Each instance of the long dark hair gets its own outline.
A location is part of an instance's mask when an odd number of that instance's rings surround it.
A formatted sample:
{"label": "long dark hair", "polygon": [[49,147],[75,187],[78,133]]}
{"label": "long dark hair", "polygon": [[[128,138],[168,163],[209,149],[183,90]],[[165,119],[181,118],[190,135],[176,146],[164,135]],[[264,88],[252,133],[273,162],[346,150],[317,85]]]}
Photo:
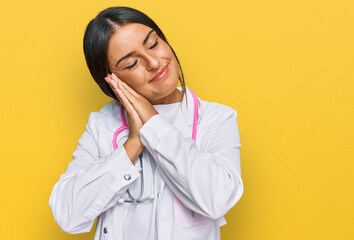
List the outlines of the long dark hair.
{"label": "long dark hair", "polygon": [[186,90],[182,68],[177,56],[160,29],[151,18],[150,18],[145,14],[135,9],[128,7],[111,7],[102,11],[93,19],[88,24],[84,35],[83,46],[86,62],[92,76],[103,92],[108,96],[118,100],[114,93],[108,84],[104,79],[110,71],[108,66],[107,49],[109,40],[115,30],[114,26],[116,25],[121,26],[128,23],[141,23],[151,28],[169,45],[177,60],[180,71],[179,78],[184,94]]}

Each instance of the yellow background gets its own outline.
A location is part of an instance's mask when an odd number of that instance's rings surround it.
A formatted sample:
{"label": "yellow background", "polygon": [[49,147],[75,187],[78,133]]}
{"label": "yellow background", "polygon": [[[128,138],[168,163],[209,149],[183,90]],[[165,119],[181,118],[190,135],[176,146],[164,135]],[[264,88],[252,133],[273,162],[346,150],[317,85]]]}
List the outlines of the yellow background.
{"label": "yellow background", "polygon": [[98,110],[111,100],[102,93],[91,77],[85,63],[82,46],[84,30],[89,21],[105,8],[113,6],[129,6],[145,12],[158,24],[175,50],[181,62],[187,85],[202,99],[228,105],[237,110],[241,141],[241,166],[245,189],[243,197],[226,216],[229,225],[222,227],[222,239],[254,240],[299,239],[354,239],[354,182],[353,178],[354,94],[354,6],[353,1],[300,0],[200,1],[181,0],[173,2],[163,1],[108,1],[68,0],[56,1],[22,0],[2,2],[0,11],[1,37],[0,43],[1,163],[1,239],[93,239],[94,227],[90,233],[71,235],[64,232],[56,225],[48,203],[51,190],[70,161],[78,140],[84,130],[90,112]]}

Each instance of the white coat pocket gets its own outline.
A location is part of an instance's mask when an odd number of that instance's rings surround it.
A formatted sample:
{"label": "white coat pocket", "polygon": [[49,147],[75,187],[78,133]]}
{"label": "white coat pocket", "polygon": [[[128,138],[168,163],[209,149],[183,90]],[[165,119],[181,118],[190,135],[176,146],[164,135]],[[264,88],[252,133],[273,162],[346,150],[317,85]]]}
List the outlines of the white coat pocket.
{"label": "white coat pocket", "polygon": [[177,230],[187,230],[191,228],[200,226],[205,225],[206,225],[211,222],[211,220],[197,213],[193,212],[189,209],[184,206],[180,200],[175,197],[174,200],[174,210],[175,222],[175,226]]}

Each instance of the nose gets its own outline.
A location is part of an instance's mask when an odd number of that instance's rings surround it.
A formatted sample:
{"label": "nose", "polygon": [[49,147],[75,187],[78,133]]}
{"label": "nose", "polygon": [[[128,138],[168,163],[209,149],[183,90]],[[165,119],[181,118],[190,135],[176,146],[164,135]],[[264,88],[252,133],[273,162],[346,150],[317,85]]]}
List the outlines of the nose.
{"label": "nose", "polygon": [[148,54],[145,54],[145,57],[147,65],[146,66],[148,71],[154,70],[155,69],[159,69],[160,63],[159,58],[156,56],[150,53],[146,53]]}

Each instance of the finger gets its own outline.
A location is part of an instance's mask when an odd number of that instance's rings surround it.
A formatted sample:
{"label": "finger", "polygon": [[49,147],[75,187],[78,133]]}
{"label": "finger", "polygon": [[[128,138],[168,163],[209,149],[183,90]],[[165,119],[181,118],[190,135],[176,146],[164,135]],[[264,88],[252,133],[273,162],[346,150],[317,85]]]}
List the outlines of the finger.
{"label": "finger", "polygon": [[128,108],[129,110],[132,106],[131,104],[123,92],[119,89],[117,89],[118,94],[121,96],[121,101],[125,109],[127,109],[128,112]]}
{"label": "finger", "polygon": [[113,81],[112,80],[109,76],[107,76],[104,78],[110,87],[114,92],[116,95],[116,91],[118,88],[117,83]]}
{"label": "finger", "polygon": [[138,97],[141,95],[139,94],[127,84],[123,81],[118,78],[113,72],[112,74],[112,78],[118,82],[118,84],[121,83],[130,93],[136,97]]}
{"label": "finger", "polygon": [[[127,111],[130,114],[134,114],[134,112],[136,112],[132,104],[128,98],[125,94],[124,90],[118,87],[116,87],[115,90],[119,96],[120,98],[120,100],[124,107]],[[117,85],[117,83],[113,81],[110,82],[114,85]]]}
{"label": "finger", "polygon": [[108,75],[105,79],[114,91],[114,92],[119,99],[121,103],[124,107],[127,113],[128,117],[128,125],[130,125],[131,120],[129,119],[133,119],[134,123],[136,121],[142,124],[142,122],[137,112],[127,97],[122,90],[122,89],[117,86],[117,82],[113,80],[112,79],[110,75]]}
{"label": "finger", "polygon": [[120,98],[120,100],[123,105],[127,110],[128,113],[137,114],[136,110],[134,107],[134,102],[138,101],[137,100],[135,96],[130,93],[127,89],[122,86],[121,81],[113,80],[113,79],[112,75],[109,75],[106,77],[110,85],[111,85],[115,92]]}
{"label": "finger", "polygon": [[124,108],[129,109],[129,108],[131,104],[129,100],[126,96],[121,89],[119,89],[117,82],[113,80],[112,79],[110,76],[107,76],[105,79],[110,86],[120,102],[124,107]]}
{"label": "finger", "polygon": [[112,75],[108,76],[110,77],[109,79],[113,82],[117,89],[119,89],[123,92],[125,96],[132,104],[137,101],[138,101],[137,97],[130,92],[125,86],[124,84],[123,86],[123,81],[122,81],[117,78],[113,79],[113,72]]}
{"label": "finger", "polygon": [[132,124],[135,122],[142,124],[142,122],[139,115],[133,106],[125,95],[121,90],[122,89],[119,89],[117,90],[122,97],[123,105],[127,113],[128,119],[128,123],[129,127],[131,127],[131,123]]}
{"label": "finger", "polygon": [[137,97],[130,92],[123,84],[119,83],[118,82],[118,87],[125,95],[132,104],[137,101]]}
{"label": "finger", "polygon": [[114,81],[108,76],[104,78],[109,85],[110,87],[113,91],[115,95],[116,95],[120,102],[122,102],[121,99],[121,98],[118,92],[117,93],[118,88],[117,83]]}

